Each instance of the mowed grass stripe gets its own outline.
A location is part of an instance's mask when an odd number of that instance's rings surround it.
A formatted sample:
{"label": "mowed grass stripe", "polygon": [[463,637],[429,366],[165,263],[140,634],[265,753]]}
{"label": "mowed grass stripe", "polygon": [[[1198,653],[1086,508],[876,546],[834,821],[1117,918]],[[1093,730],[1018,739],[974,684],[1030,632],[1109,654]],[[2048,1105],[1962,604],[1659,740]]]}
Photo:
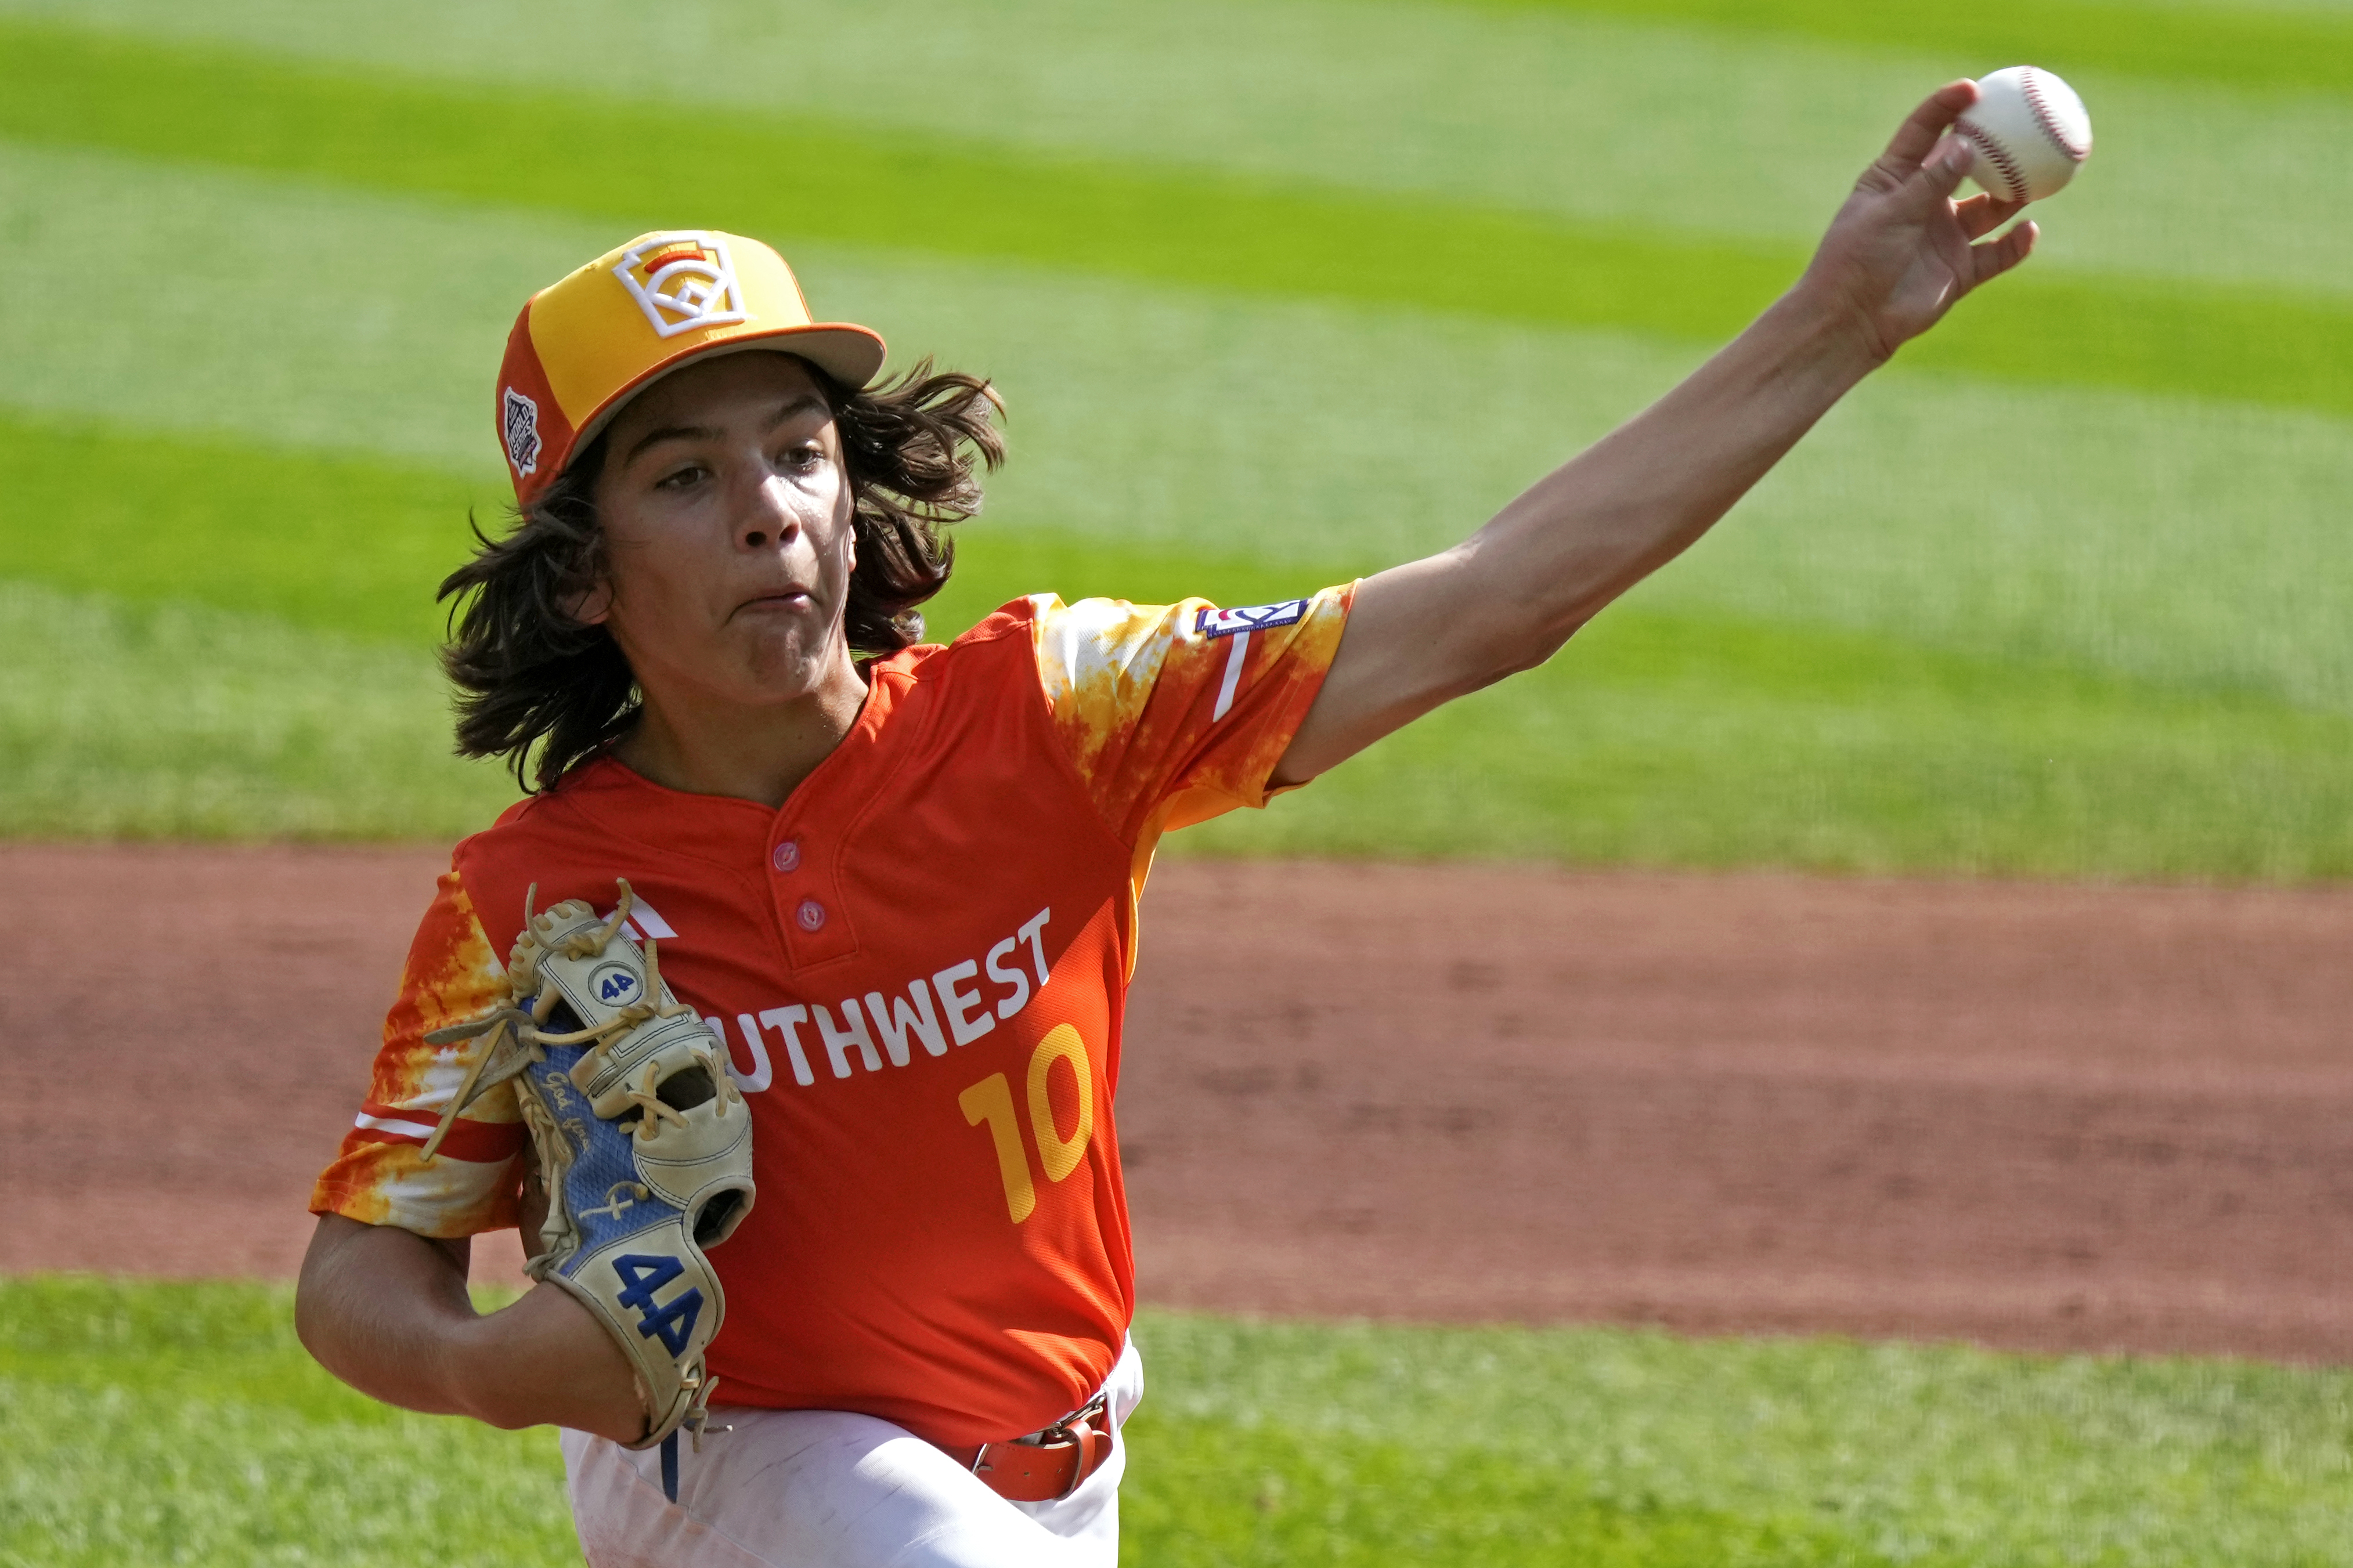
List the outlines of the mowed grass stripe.
{"label": "mowed grass stripe", "polygon": [[[977,151],[968,143],[879,136],[835,122],[697,110],[699,158],[682,159],[661,134],[676,106],[554,94],[491,95],[298,68],[220,51],[158,47],[69,29],[0,25],[0,134],[37,144],[100,147],[166,161],[189,159],[476,202],[610,217],[620,226],[694,222],[737,227],[789,244],[807,238],[1036,263],[1193,287],[1419,306],[1548,325],[1604,326],[1710,342],[1731,334],[1794,278],[1806,258],[1795,247],[1694,241],[1626,226],[1577,225],[1535,215]],[[2040,383],[2096,385],[2353,412],[2353,307],[2285,293],[2031,272],[1969,301],[1953,322],[1905,353],[1905,363]]]}
{"label": "mowed grass stripe", "polygon": [[[1242,813],[1176,837],[1176,853],[1525,857],[1577,862],[2298,880],[2353,874],[2353,716],[2300,710],[2262,692],[2196,690],[2049,662],[1928,649],[1897,637],[1635,604],[1614,607],[1545,668],[1441,710],[1269,813]],[[0,692],[0,811],[9,833],[40,836],[445,838],[483,826],[514,794],[495,767],[450,758],[448,695],[429,653],[440,624],[433,586],[465,552],[466,479],[384,464],[60,426],[0,425],[0,493],[25,503],[0,510],[0,664],[21,677]],[[985,520],[963,531],[956,576],[928,610],[932,637],[946,639],[1020,594],[1264,603],[1346,577],[1350,564],[1256,559]]]}
{"label": "mowed grass stripe", "polygon": [[[981,12],[957,0],[793,0],[748,9],[738,0],[576,0],[555,28],[535,0],[412,0],[397,8],[290,7],[280,0],[0,0],[0,11],[149,41],[237,50],[379,76],[406,74],[487,95],[519,88],[663,99],[696,116],[719,104],[753,116],[782,111],[1029,153],[1341,188],[1369,196],[1558,214],[1570,222],[1644,224],[1670,233],[1809,247],[1861,163],[1931,82],[2000,62],[1906,46],[1905,15],[1889,10],[1880,47],[1571,13],[1330,0],[1190,0],[1183,6],[1105,6],[1084,0],[1001,0]],[[2341,264],[2353,235],[2353,172],[2309,150],[2353,143],[2353,98],[2273,94],[2104,73],[2082,79],[2101,128],[2096,168],[2055,206],[2047,267],[2282,289],[2339,300],[2353,289]]]}
{"label": "mowed grass stripe", "polygon": [[431,655],[421,648],[367,645],[327,632],[189,603],[138,604],[0,578],[0,835],[35,838],[449,840],[489,826],[517,793],[493,765],[461,763],[451,755],[448,690]]}
{"label": "mowed grass stripe", "polygon": [[1947,53],[1974,59],[1971,75],[2015,63],[2037,63],[2063,73],[2094,70],[2272,91],[2353,94],[2353,15],[2328,11],[2102,3],[2098,0],[1991,0],[1967,5],[1871,3],[1855,0],[1451,0],[1456,4],[1494,10],[1554,12],[1628,19],[1649,25],[1692,24],[1913,53]]}
{"label": "mowed grass stripe", "polygon": [[446,621],[433,596],[441,578],[467,557],[471,514],[494,536],[509,524],[503,508],[475,503],[484,487],[432,468],[366,458],[274,452],[254,447],[0,417],[0,579],[32,581],[70,593],[98,593],[137,604],[190,603],[271,618],[357,641],[436,646]]}
{"label": "mowed grass stripe", "polygon": [[[1126,1433],[1134,1458],[1120,1497],[1125,1560],[1153,1563],[1580,1563],[1619,1568],[1767,1563],[1792,1568],[2128,1563],[2156,1568],[2347,1563],[2348,1374],[2214,1361],[2035,1357],[1821,1339],[1693,1341],[1607,1327],[1513,1329],[1263,1322],[1146,1309],[1134,1325],[1152,1389]],[[0,1280],[0,1415],[17,1435],[0,1491],[8,1563],[577,1563],[553,1436],[393,1411],[335,1383],[302,1352],[292,1333],[290,1285],[33,1277]]]}

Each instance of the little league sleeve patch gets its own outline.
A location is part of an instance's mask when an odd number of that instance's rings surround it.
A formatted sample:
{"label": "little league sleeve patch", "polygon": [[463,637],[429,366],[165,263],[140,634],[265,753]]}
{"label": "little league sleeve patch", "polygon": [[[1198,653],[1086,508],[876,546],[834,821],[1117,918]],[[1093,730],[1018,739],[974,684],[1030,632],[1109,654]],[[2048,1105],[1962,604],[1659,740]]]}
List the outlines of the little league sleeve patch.
{"label": "little league sleeve patch", "polygon": [[1212,639],[1252,631],[1280,627],[1298,623],[1306,614],[1312,602],[1309,598],[1297,598],[1261,605],[1222,610],[1206,607],[1198,612],[1195,632]]}

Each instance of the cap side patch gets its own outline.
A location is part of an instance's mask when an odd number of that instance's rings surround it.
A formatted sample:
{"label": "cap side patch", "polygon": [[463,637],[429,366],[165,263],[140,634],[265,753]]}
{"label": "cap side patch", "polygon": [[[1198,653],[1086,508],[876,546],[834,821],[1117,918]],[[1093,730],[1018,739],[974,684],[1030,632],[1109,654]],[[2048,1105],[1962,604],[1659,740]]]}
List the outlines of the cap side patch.
{"label": "cap side patch", "polygon": [[538,426],[538,405],[534,400],[510,385],[501,390],[501,430],[508,458],[518,475],[528,476],[535,473],[542,445]]}

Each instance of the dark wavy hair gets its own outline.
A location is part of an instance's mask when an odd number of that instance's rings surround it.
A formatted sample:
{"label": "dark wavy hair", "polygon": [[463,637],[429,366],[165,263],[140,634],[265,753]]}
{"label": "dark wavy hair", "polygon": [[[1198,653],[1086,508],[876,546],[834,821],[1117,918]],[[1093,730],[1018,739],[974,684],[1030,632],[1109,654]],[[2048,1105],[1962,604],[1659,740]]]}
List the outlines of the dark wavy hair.
{"label": "dark wavy hair", "polygon": [[[453,601],[443,668],[459,689],[455,750],[464,757],[502,757],[527,793],[553,789],[567,772],[618,741],[636,721],[642,697],[625,656],[607,628],[575,620],[565,608],[604,579],[606,544],[592,500],[607,438],[600,434],[498,540],[474,527],[477,552],[441,583],[437,599]],[[991,384],[968,374],[934,372],[927,359],[896,379],[852,391],[803,361],[831,406],[853,495],[857,560],[844,611],[847,640],[857,653],[887,655],[917,642],[924,627],[918,607],[945,585],[954,566],[954,545],[941,530],[977,514],[983,499],[976,468],[1002,462],[1004,441],[992,418],[1003,406]]]}

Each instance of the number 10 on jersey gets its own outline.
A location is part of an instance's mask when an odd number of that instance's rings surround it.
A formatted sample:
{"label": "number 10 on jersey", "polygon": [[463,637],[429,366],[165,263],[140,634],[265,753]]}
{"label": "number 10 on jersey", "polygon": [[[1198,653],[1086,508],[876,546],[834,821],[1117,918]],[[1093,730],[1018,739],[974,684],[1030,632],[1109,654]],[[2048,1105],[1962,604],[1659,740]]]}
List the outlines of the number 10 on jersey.
{"label": "number 10 on jersey", "polygon": [[[1081,1164],[1092,1135],[1093,1121],[1092,1075],[1083,1040],[1072,1025],[1061,1024],[1050,1030],[1034,1049],[1027,1072],[1027,1110],[1040,1162],[1049,1181],[1060,1182]],[[964,1089],[958,1102],[969,1125],[987,1126],[994,1143],[1009,1217],[1016,1225],[1027,1219],[1036,1207],[1036,1192],[1018,1121],[1012,1089],[1005,1073],[998,1072]],[[1066,1061],[1076,1076],[1077,1125],[1067,1139],[1060,1134],[1050,1096],[1050,1076],[1056,1061]]]}

